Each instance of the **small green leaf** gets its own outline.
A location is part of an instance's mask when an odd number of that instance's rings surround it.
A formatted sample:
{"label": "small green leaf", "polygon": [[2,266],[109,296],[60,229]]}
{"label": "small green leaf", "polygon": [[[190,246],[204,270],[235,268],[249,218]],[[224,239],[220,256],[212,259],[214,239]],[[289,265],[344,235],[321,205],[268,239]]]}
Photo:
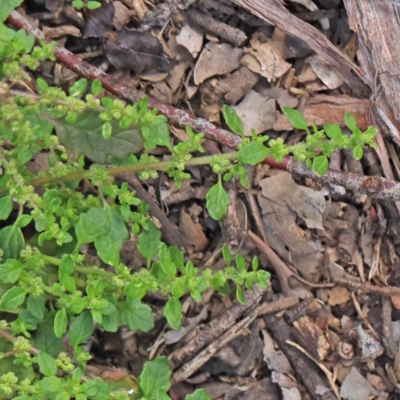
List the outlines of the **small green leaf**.
{"label": "small green leaf", "polygon": [[112,134],[112,126],[110,122],[105,122],[102,126],[102,135],[105,140],[111,139],[110,138]]}
{"label": "small green leaf", "polygon": [[87,8],[91,10],[93,10],[101,7],[101,3],[100,3],[96,1],[89,1],[87,4]]}
{"label": "small green leaf", "polygon": [[34,339],[35,345],[39,350],[43,350],[54,358],[57,358],[59,354],[63,351],[63,337],[57,338],[54,332],[54,323],[56,312],[50,310],[45,316],[44,320],[39,324],[35,333],[34,334]]}
{"label": "small green leaf", "polygon": [[139,235],[138,240],[139,243],[137,248],[140,254],[149,262],[153,259],[154,256],[158,253],[161,242],[161,231],[157,228],[153,222],[149,222],[149,230],[143,230],[141,234]]}
{"label": "small green leaf", "polygon": [[196,391],[191,394],[186,396],[185,399],[186,400],[211,400],[211,398],[208,394],[204,389],[197,389]]}
{"label": "small green leaf", "polygon": [[13,224],[0,229],[0,247],[3,251],[3,262],[10,258],[15,259],[19,257],[21,251],[25,246],[25,242],[24,237],[20,228]]}
{"label": "small green leaf", "polygon": [[347,112],[346,112],[344,117],[346,126],[353,132],[355,131],[357,127],[357,123],[355,117],[351,114]]}
{"label": "small green leaf", "polygon": [[128,300],[130,300],[135,299],[140,300],[146,295],[147,291],[147,287],[142,283],[138,284],[134,282],[131,282],[126,286],[125,291]]}
{"label": "small green leaf", "polygon": [[296,129],[307,130],[308,130],[308,127],[307,122],[302,112],[299,111],[288,107],[283,107],[282,110],[284,114],[289,121]]}
{"label": "small green leaf", "polygon": [[237,254],[236,255],[236,264],[239,271],[244,271],[245,267],[245,258],[239,253]]}
{"label": "small green leaf", "polygon": [[117,212],[106,204],[103,209],[97,208],[92,208],[87,212],[80,215],[79,220],[75,228],[76,235],[79,243],[81,244],[85,244],[94,242],[98,236],[103,234],[109,237],[113,241],[115,246],[120,250],[125,240],[129,237],[129,233],[127,229],[122,215]]}
{"label": "small green leaf", "polygon": [[229,248],[227,244],[225,243],[222,248],[222,254],[225,261],[228,267],[229,265],[230,267],[231,260],[231,256]]}
{"label": "small green leaf", "polygon": [[23,0],[2,0],[0,4],[0,22],[2,22],[6,20],[11,12],[16,8],[22,4]]}
{"label": "small green leaf", "polygon": [[12,198],[11,196],[5,196],[1,198],[0,199],[0,220],[6,220],[9,216],[12,210],[13,205]]}
{"label": "small green leaf", "polygon": [[103,234],[97,236],[95,240],[95,247],[97,251],[97,254],[101,260],[105,263],[110,265],[115,266],[119,264],[120,253],[120,249],[117,243],[115,243],[113,239],[107,235]]}
{"label": "small green leaf", "polygon": [[353,157],[357,160],[361,160],[361,159],[363,156],[363,150],[362,146],[358,145],[353,149]]}
{"label": "small green leaf", "polygon": [[46,377],[40,381],[38,383],[41,388],[46,391],[53,392],[57,392],[61,390],[62,386],[62,382],[60,378],[53,376],[49,377]]}
{"label": "small green leaf", "polygon": [[24,215],[19,216],[15,224],[16,224],[17,227],[22,228],[27,226],[32,220],[32,217],[33,216],[24,214]]}
{"label": "small green leaf", "polygon": [[72,4],[75,8],[80,9],[84,7],[84,3],[83,0],[74,0],[72,3]]}
{"label": "small green leaf", "polygon": [[255,165],[264,161],[269,152],[269,149],[259,142],[251,142],[240,148],[238,155],[238,159],[241,164]]}
{"label": "small green leaf", "polygon": [[219,220],[226,215],[227,211],[227,207],[228,207],[230,203],[230,199],[228,194],[223,187],[221,182],[219,180],[218,183],[211,187],[207,194],[206,199],[206,206],[209,213],[211,217],[215,220]]}
{"label": "small green leaf", "polygon": [[312,170],[321,176],[325,174],[327,171],[329,166],[329,162],[327,157],[324,155],[322,155],[317,157],[313,160],[312,169]]}
{"label": "small green leaf", "polygon": [[8,259],[6,263],[0,265],[0,282],[3,283],[15,283],[19,278],[21,274],[24,269],[24,265],[19,261],[14,259]]}
{"label": "small green leaf", "polygon": [[172,329],[177,330],[181,327],[182,313],[182,305],[179,299],[175,297],[170,297],[166,304],[164,308],[164,315],[166,318],[168,323]]}
{"label": "small green leaf", "polygon": [[159,357],[153,360],[145,362],[143,369],[139,377],[139,385],[146,397],[152,399],[156,397],[154,395],[158,389],[159,390],[165,392],[169,390],[171,385],[170,381],[171,375],[171,371],[169,367],[168,361],[166,357]]}
{"label": "small green leaf", "polygon": [[159,250],[160,265],[165,273],[170,276],[175,276],[177,268],[174,262],[171,257],[170,250],[165,243],[161,243]]}
{"label": "small green leaf", "polygon": [[45,92],[49,87],[48,83],[43,79],[42,78],[38,78],[36,81],[37,84],[39,89],[39,92]]}
{"label": "small green leaf", "polygon": [[88,81],[86,79],[82,78],[75,82],[69,89],[70,96],[75,97],[77,97],[85,93],[87,89],[88,85]]}
{"label": "small green leaf", "polygon": [[239,287],[241,286],[237,286],[236,289],[236,296],[239,302],[239,303],[243,304],[245,303],[245,299],[244,297],[243,290]]}
{"label": "small green leaf", "polygon": [[224,105],[222,110],[225,122],[232,131],[240,134],[244,137],[244,131],[243,124],[236,111],[226,105]]}
{"label": "small green leaf", "polygon": [[46,296],[43,294],[39,296],[35,296],[31,293],[28,297],[27,302],[27,308],[28,310],[32,315],[40,320],[43,320],[45,313],[46,309],[45,304],[46,300]]}
{"label": "small green leaf", "polygon": [[324,130],[327,136],[331,139],[338,141],[342,138],[343,135],[342,130],[339,125],[334,124],[330,124],[326,123],[325,125],[324,123]]}
{"label": "small green leaf", "polygon": [[[71,398],[69,393],[65,391],[64,391],[60,393],[59,393],[56,398],[55,400],[70,400]],[[75,398],[76,400],[76,397]]]}
{"label": "small green leaf", "polygon": [[94,328],[91,315],[89,311],[85,311],[81,314],[71,323],[69,331],[69,335],[71,342],[74,346],[78,345],[89,338],[93,332]]}
{"label": "small green leaf", "polygon": [[92,93],[94,96],[98,96],[101,92],[103,89],[102,83],[99,79],[95,79],[92,83],[91,87]]}
{"label": "small green leaf", "polygon": [[37,356],[37,361],[39,365],[40,372],[44,375],[49,377],[55,375],[57,371],[57,363],[55,359],[53,359],[50,355],[45,352],[41,350],[40,350]]}
{"label": "small green leaf", "polygon": [[67,329],[68,319],[65,309],[63,309],[58,311],[55,317],[54,324],[54,332],[57,338],[59,338],[63,335],[64,335]]}
{"label": "small green leaf", "polygon": [[6,291],[3,295],[0,302],[0,307],[6,310],[14,310],[24,302],[27,293],[26,289],[17,286],[14,287]]}
{"label": "small green leaf", "polygon": [[119,303],[120,316],[122,324],[129,326],[133,331],[138,331],[147,332],[154,328],[154,319],[152,315],[150,307],[142,303],[136,299],[132,299],[132,300]]}
{"label": "small green leaf", "polygon": [[252,261],[252,269],[253,271],[257,271],[259,263],[259,260],[257,256],[254,256],[254,257]]}
{"label": "small green leaf", "polygon": [[157,145],[166,147],[170,148],[170,138],[168,126],[166,123],[154,124],[155,123],[148,124],[150,123],[141,125],[141,130],[144,141],[144,147],[148,150],[153,150]]}

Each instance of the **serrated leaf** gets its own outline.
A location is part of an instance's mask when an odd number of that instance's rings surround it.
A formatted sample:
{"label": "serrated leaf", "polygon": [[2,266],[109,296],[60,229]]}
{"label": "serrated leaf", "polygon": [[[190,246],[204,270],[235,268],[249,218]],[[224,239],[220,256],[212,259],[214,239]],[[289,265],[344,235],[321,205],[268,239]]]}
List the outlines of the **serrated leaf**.
{"label": "serrated leaf", "polygon": [[40,381],[39,380],[39,385],[43,390],[51,392],[58,392],[62,387],[62,382],[60,378],[53,376],[49,377],[46,377]]}
{"label": "serrated leaf", "polygon": [[80,344],[89,338],[93,332],[94,328],[91,315],[89,311],[85,311],[81,314],[71,323],[69,331],[69,335],[72,345],[76,346]]}
{"label": "serrated leaf", "polygon": [[299,111],[288,107],[283,107],[282,111],[291,124],[297,129],[306,130],[308,130],[308,127],[307,122],[302,112]]}
{"label": "serrated leaf", "polygon": [[162,268],[165,273],[170,276],[175,276],[177,268],[174,262],[171,257],[170,250],[166,244],[162,242],[159,248],[159,261]]}
{"label": "serrated leaf", "polygon": [[9,216],[11,213],[13,204],[11,196],[5,196],[1,198],[0,199],[0,220],[6,220]]}
{"label": "serrated leaf", "polygon": [[14,310],[24,302],[27,293],[26,289],[17,286],[14,287],[6,291],[3,295],[0,302],[0,307],[6,310]]}
{"label": "serrated leaf", "polygon": [[108,205],[105,205],[103,209],[97,208],[92,208],[87,212],[80,215],[79,220],[75,227],[75,231],[79,244],[85,244],[94,242],[99,235],[104,235],[110,238],[118,250],[120,250],[125,240],[129,237],[129,233],[126,227],[123,217]]}
{"label": "serrated leaf", "polygon": [[155,149],[157,145],[166,147],[170,147],[170,139],[168,126],[166,123],[154,124],[150,124],[142,125],[141,128],[144,141],[144,145],[147,150],[151,150]]}
{"label": "serrated leaf", "polygon": [[0,247],[3,251],[3,262],[10,258],[15,259],[19,258],[20,252],[25,246],[25,241],[21,229],[15,225],[10,225],[5,227],[0,230]]}
{"label": "serrated leaf", "polygon": [[358,145],[353,150],[353,157],[357,160],[361,160],[363,156],[363,150],[362,146]]}
{"label": "serrated leaf", "polygon": [[139,385],[141,389],[145,395],[147,399],[155,399],[156,390],[160,390],[166,392],[170,389],[171,385],[170,381],[171,375],[171,371],[166,357],[159,357],[153,360],[145,362],[142,372],[139,377]]}
{"label": "serrated leaf", "polygon": [[164,315],[166,318],[168,323],[172,329],[177,330],[181,327],[181,321],[183,316],[182,313],[182,305],[179,299],[175,297],[170,297],[166,304],[164,308]]}
{"label": "serrated leaf", "polygon": [[46,296],[43,294],[39,296],[35,296],[31,293],[28,297],[27,302],[27,308],[28,310],[32,315],[40,320],[43,320],[45,313],[46,309],[45,304],[46,300]]}
{"label": "serrated leaf", "polygon": [[78,159],[81,153],[94,162],[104,164],[108,156],[113,156],[119,158],[123,158],[133,153],[136,153],[143,149],[143,141],[140,135],[138,127],[134,126],[127,130],[121,130],[117,121],[113,121],[112,128],[113,134],[108,140],[104,139],[102,135],[103,122],[95,111],[88,110],[80,113],[74,125],[70,125],[63,119],[57,119],[44,115],[41,116],[52,123],[56,129],[60,144],[64,145],[71,154],[74,160]]}
{"label": "serrated leaf", "polygon": [[34,340],[35,345],[39,350],[43,350],[54,358],[58,357],[59,353],[63,351],[63,338],[61,337],[57,338],[54,332],[55,318],[55,312],[50,312],[45,315],[44,321],[39,324],[35,333]]}
{"label": "serrated leaf", "polygon": [[238,155],[238,159],[240,163],[244,164],[255,165],[264,161],[267,155],[268,155],[269,149],[259,142],[251,142],[240,148]]}
{"label": "serrated leaf", "polygon": [[336,141],[340,140],[343,135],[342,130],[339,125],[334,124],[330,124],[326,123],[328,124],[324,124],[324,130],[327,136],[328,137]]}
{"label": "serrated leaf", "polygon": [[323,155],[316,157],[313,161],[312,166],[312,170],[321,176],[325,174],[327,171],[329,167],[329,163],[328,158],[324,155]]}
{"label": "serrated leaf", "polygon": [[39,365],[40,372],[44,375],[50,377],[48,376],[53,376],[56,374],[57,370],[57,364],[56,360],[51,357],[50,355],[45,352],[41,350],[38,354],[37,357],[37,361]]}
{"label": "serrated leaf", "polygon": [[210,188],[207,194],[206,199],[206,206],[209,213],[211,217],[215,220],[219,220],[226,215],[227,211],[227,207],[228,207],[230,203],[230,199],[228,194],[223,187],[221,182],[219,182]]}
{"label": "serrated leaf", "polygon": [[222,110],[225,122],[232,131],[241,134],[243,137],[244,133],[243,123],[241,120],[235,110],[231,108],[226,105],[224,105]]}
{"label": "serrated leaf", "polygon": [[119,264],[120,252],[120,248],[117,243],[116,244],[110,236],[103,234],[96,236],[95,243],[95,247],[97,251],[97,254],[101,260],[105,263],[110,265],[115,266]]}
{"label": "serrated leaf", "polygon": [[1,265],[0,266],[0,283],[15,283],[19,278],[21,274],[24,269],[24,263],[23,265],[20,261],[13,259],[8,259],[6,263]]}
{"label": "serrated leaf", "polygon": [[150,307],[142,303],[136,299],[131,300],[122,302],[119,303],[119,307],[121,322],[125,325],[129,326],[131,330],[138,331],[147,332],[154,327],[154,319],[152,315]]}
{"label": "serrated leaf", "polygon": [[141,255],[146,258],[149,263],[152,259],[158,252],[161,242],[161,231],[157,228],[153,222],[149,222],[149,230],[143,230],[141,234],[139,235],[138,240],[139,243],[137,248]]}

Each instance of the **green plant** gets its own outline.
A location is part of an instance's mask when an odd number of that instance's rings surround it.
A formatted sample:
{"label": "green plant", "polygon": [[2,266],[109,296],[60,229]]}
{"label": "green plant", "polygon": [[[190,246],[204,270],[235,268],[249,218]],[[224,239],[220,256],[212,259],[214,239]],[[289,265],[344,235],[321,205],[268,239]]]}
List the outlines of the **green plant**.
{"label": "green plant", "polygon": [[[174,144],[170,136],[166,118],[148,107],[147,97],[132,106],[104,95],[100,81],[96,80],[90,85],[83,79],[76,81],[67,94],[59,88],[51,87],[42,79],[37,79],[37,94],[13,89],[13,83],[27,78],[26,67],[34,71],[42,60],[53,59],[54,43],[34,46],[34,40],[23,31],[10,30],[3,24],[9,13],[23,0],[10,0],[0,3],[0,163],[3,173],[0,178],[0,256],[0,310],[5,317],[0,323],[0,334],[9,339],[9,333],[18,336],[14,343],[5,343],[1,362],[12,360],[7,372],[0,377],[0,389],[4,398],[31,399],[126,399],[131,395],[126,391],[113,391],[100,379],[88,379],[84,376],[85,366],[91,356],[83,351],[82,344],[94,332],[94,324],[115,333],[121,324],[135,331],[149,332],[154,325],[151,307],[142,300],[147,292],[158,292],[168,297],[163,313],[171,328],[180,329],[182,317],[181,297],[188,294],[199,302],[205,289],[211,288],[224,294],[229,293],[230,283],[235,286],[238,300],[244,302],[243,288],[251,289],[255,283],[266,288],[270,273],[259,269],[256,256],[248,269],[244,257],[237,253],[234,263],[226,245],[221,249],[227,267],[217,272],[207,269],[201,271],[176,247],[161,243],[161,233],[148,215],[148,205],[136,197],[125,182],[119,186],[112,180],[115,175],[126,172],[136,172],[142,180],[156,177],[159,170],[165,171],[180,186],[189,176],[185,167],[196,165],[210,165],[217,178],[207,195],[206,206],[211,217],[218,220],[225,216],[229,199],[222,182],[236,179],[244,188],[248,185],[246,164],[255,165],[269,156],[279,161],[289,154],[308,164],[317,173],[324,174],[328,167],[328,158],[336,149],[351,148],[356,158],[362,158],[362,145],[372,145],[376,132],[372,126],[363,134],[350,114],[346,114],[346,124],[353,134],[345,136],[338,126],[326,124],[322,130],[313,127],[313,133],[309,132],[304,116],[296,110],[284,109],[285,114],[295,127],[307,131],[306,141],[288,147],[281,139],[270,139],[266,136],[245,136],[242,123],[234,111],[224,105],[223,112],[227,125],[243,138],[239,151],[215,156],[201,156],[203,135],[187,128],[188,140]],[[148,399],[168,398],[170,372],[165,357],[147,362],[139,379],[139,392],[134,395]],[[122,246],[129,238],[135,238],[138,250],[147,262],[139,272],[133,273],[119,260]],[[47,156],[48,170],[34,175],[29,168],[29,162],[39,154]],[[103,267],[88,262],[82,252],[83,244],[92,246]],[[149,153],[158,146],[169,150],[169,160],[161,161]],[[61,344],[63,337],[68,333],[74,354],[64,354]],[[204,391],[198,391],[187,397],[191,400],[208,398]],[[82,190],[81,181],[89,181],[92,188],[89,194]],[[34,189],[38,187],[44,188],[40,196]]]}
{"label": "green plant", "polygon": [[82,0],[73,0],[72,4],[75,8],[80,9],[87,7],[89,10],[93,10],[101,7],[101,3],[97,1],[88,1],[86,2]]}

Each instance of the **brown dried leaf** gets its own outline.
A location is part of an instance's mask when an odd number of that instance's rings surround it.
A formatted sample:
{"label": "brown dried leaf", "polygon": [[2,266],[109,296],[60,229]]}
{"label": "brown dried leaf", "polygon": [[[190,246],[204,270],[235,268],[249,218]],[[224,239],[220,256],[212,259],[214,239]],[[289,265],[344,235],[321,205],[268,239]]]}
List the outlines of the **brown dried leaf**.
{"label": "brown dried leaf", "polygon": [[[253,71],[259,73],[266,78],[267,78],[269,82],[273,82],[282,76],[291,68],[291,64],[287,63],[284,59],[278,45],[271,41],[270,40],[265,43],[261,43],[258,37],[253,37],[250,42],[252,47],[246,50],[256,58],[259,63],[260,71]],[[252,69],[249,63],[248,68]]]}
{"label": "brown dried leaf", "polygon": [[145,72],[148,73],[152,71],[157,72],[167,72],[177,64],[174,60],[165,58],[163,52],[163,48],[159,40],[148,32],[142,32],[131,30],[125,28],[116,34],[108,34],[109,38],[105,45],[105,53],[110,62],[118,69],[130,69],[139,75]]}
{"label": "brown dried leaf", "polygon": [[344,399],[351,400],[364,400],[372,396],[378,395],[378,393],[373,387],[361,374],[354,366],[346,377],[343,382],[340,389],[340,397]]}
{"label": "brown dried leaf", "polygon": [[205,249],[209,243],[207,238],[204,233],[200,224],[194,222],[188,213],[182,208],[180,216],[179,229],[182,233],[194,247],[195,251],[201,251]]}
{"label": "brown dried leaf", "polygon": [[323,194],[296,184],[289,173],[283,173],[276,176],[264,179],[260,183],[263,192],[258,195],[258,201],[262,210],[262,217],[268,241],[271,247],[284,259],[289,261],[309,280],[314,281],[318,279],[320,274],[319,267],[322,260],[321,245],[317,241],[309,240],[302,235],[296,222],[297,217],[303,219],[309,228],[323,229],[322,224],[322,217],[326,204]]}
{"label": "brown dried leaf", "polygon": [[131,18],[135,13],[135,12],[130,10],[120,1],[115,1],[113,4],[115,8],[115,12],[113,20],[113,23],[117,31],[118,30],[119,31],[129,23]]}
{"label": "brown dried leaf", "polygon": [[275,100],[261,95],[253,90],[250,90],[238,105],[233,107],[243,122],[245,135],[251,136],[251,129],[254,129],[257,134],[261,133],[269,129],[271,129],[275,122],[277,117],[276,106]]}
{"label": "brown dried leaf", "polygon": [[83,37],[84,39],[92,37],[97,38],[106,38],[108,33],[112,31],[114,27],[113,25],[113,21],[115,10],[113,4],[104,4],[103,6],[95,10],[89,12],[86,20],[86,24],[83,30]]}
{"label": "brown dried leaf", "polygon": [[223,75],[232,72],[240,67],[240,59],[243,53],[242,49],[225,44],[216,44],[209,42],[204,48],[200,55],[194,70],[194,81],[196,85],[198,85],[211,77],[217,75]]}
{"label": "brown dried leaf", "polygon": [[346,303],[350,300],[350,295],[348,291],[345,287],[339,286],[335,287],[329,291],[329,305],[331,306],[342,305]]}
{"label": "brown dried leaf", "polygon": [[188,24],[184,24],[179,34],[177,35],[176,40],[179,45],[184,46],[191,54],[195,59],[200,51],[201,51],[203,43],[203,33],[196,28]]}
{"label": "brown dried leaf", "polygon": [[334,69],[330,66],[320,57],[320,56],[316,55],[308,58],[307,61],[313,70],[320,80],[330,89],[335,89],[341,86],[344,82],[343,77]]}
{"label": "brown dried leaf", "polygon": [[217,95],[221,97],[223,94],[224,103],[232,105],[237,103],[259,80],[259,76],[251,71],[247,67],[243,66],[233,73],[222,79],[218,82],[214,89]]}

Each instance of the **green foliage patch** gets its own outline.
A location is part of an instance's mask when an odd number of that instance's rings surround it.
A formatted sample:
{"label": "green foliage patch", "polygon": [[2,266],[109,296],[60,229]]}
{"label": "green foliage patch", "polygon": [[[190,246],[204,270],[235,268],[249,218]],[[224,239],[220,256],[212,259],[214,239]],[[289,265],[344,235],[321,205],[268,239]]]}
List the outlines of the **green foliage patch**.
{"label": "green foliage patch", "polygon": [[[283,111],[295,128],[305,131],[305,140],[289,147],[283,140],[256,135],[245,136],[242,122],[234,110],[224,106],[222,111],[227,125],[243,138],[237,152],[201,157],[203,136],[187,127],[188,141],[173,143],[165,117],[149,109],[146,97],[131,105],[105,95],[100,81],[96,80],[90,85],[83,79],[76,81],[67,94],[58,87],[51,87],[42,79],[37,79],[38,95],[12,89],[11,80],[27,78],[27,69],[35,70],[43,60],[54,60],[54,43],[35,46],[33,38],[21,30],[16,32],[2,23],[21,0],[3,0],[0,5],[0,165],[3,171],[0,181],[0,307],[4,320],[0,321],[0,337],[7,331],[18,338],[3,348],[1,364],[13,367],[0,370],[0,397],[19,399],[87,400],[143,398],[148,399],[168,399],[171,373],[165,356],[146,362],[135,390],[116,389],[98,378],[88,379],[84,376],[86,364],[91,356],[83,351],[83,345],[96,328],[115,333],[122,325],[134,331],[148,332],[154,328],[153,308],[144,300],[146,293],[157,292],[167,297],[163,313],[171,329],[180,329],[183,316],[181,299],[188,294],[200,302],[205,290],[211,289],[224,294],[233,286],[239,302],[244,303],[244,290],[251,290],[254,284],[267,288],[270,273],[259,268],[256,256],[250,264],[238,253],[234,260],[226,244],[221,251],[227,267],[216,272],[208,268],[201,270],[186,258],[181,249],[163,244],[160,231],[150,219],[147,206],[126,183],[117,186],[113,176],[125,172],[135,172],[143,180],[157,177],[158,171],[164,171],[181,187],[183,180],[190,178],[187,167],[192,165],[210,165],[216,176],[206,198],[207,213],[217,221],[226,215],[230,200],[223,182],[235,180],[244,187],[248,187],[247,166],[258,164],[269,156],[280,162],[289,154],[306,163],[320,176],[327,171],[331,154],[338,149],[352,149],[355,159],[362,158],[364,145],[375,146],[376,130],[371,126],[363,133],[357,126],[353,116],[346,114],[345,123],[352,133],[346,136],[337,125],[326,124],[321,130],[314,126],[311,133],[301,112],[286,107]],[[145,261],[142,269],[133,273],[120,259],[121,247],[131,238],[137,242],[137,249]],[[46,157],[48,167],[35,175],[29,163],[39,154]],[[149,153],[158,146],[169,151],[169,159],[163,162]],[[100,266],[88,260],[84,253],[85,246],[96,252]],[[75,7],[98,8],[99,2],[74,0]],[[188,400],[210,399],[203,389],[187,396]],[[62,351],[62,341],[67,333],[72,347],[71,355]],[[82,182],[89,183],[91,190],[83,190]]]}

